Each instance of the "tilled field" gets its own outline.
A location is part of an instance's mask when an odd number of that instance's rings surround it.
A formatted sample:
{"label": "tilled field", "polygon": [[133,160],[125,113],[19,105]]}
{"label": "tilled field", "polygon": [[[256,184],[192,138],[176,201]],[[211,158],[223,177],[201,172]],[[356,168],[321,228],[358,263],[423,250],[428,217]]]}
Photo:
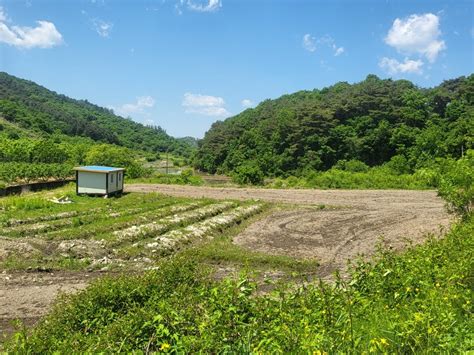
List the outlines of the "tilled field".
{"label": "tilled field", "polygon": [[243,188],[221,188],[162,185],[129,185],[126,190],[146,192],[156,191],[173,196],[185,196],[245,200],[249,198],[278,203],[285,203],[286,207],[274,212],[250,226],[242,233],[234,238],[234,242],[251,250],[277,255],[287,255],[300,258],[316,258],[321,265],[318,270],[318,276],[325,278],[329,276],[337,269],[341,270],[345,267],[347,260],[353,260],[360,254],[367,256],[373,254],[382,237],[386,246],[401,250],[407,243],[419,243],[426,239],[428,234],[439,235],[449,227],[452,218],[446,211],[443,200],[438,197],[435,191],[389,190],[317,190],[301,189],[295,190]]}
{"label": "tilled field", "polygon": [[47,310],[49,304],[58,292],[71,292],[84,287],[89,281],[91,273],[97,276],[97,271],[108,273],[123,270],[131,272],[153,268],[155,259],[172,253],[187,244],[211,238],[216,234],[241,221],[260,212],[264,208],[262,203],[251,202],[217,201],[206,199],[188,199],[172,198],[154,194],[127,194],[119,199],[93,199],[86,197],[74,197],[74,202],[67,205],[48,203],[47,197],[37,197],[4,207],[0,215],[0,300],[2,305],[0,315],[0,333],[10,328],[9,320],[19,318],[31,323]]}

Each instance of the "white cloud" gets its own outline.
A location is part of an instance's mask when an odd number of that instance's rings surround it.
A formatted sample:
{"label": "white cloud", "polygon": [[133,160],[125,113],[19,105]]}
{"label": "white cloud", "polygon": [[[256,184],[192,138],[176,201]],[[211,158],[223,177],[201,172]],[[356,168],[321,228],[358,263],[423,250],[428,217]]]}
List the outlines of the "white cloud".
{"label": "white cloud", "polygon": [[216,11],[223,6],[221,0],[212,0],[202,1],[192,0],[188,0],[187,3],[187,8],[190,10],[200,12],[212,12]]}
{"label": "white cloud", "polygon": [[230,114],[225,108],[225,102],[223,98],[214,96],[188,93],[185,93],[183,98],[182,105],[185,109],[185,113],[195,113],[210,116],[229,116]]}
{"label": "white cloud", "polygon": [[136,114],[145,113],[146,109],[154,107],[156,101],[150,96],[141,96],[143,97],[138,97],[135,103],[127,103],[117,108],[113,107],[112,108],[116,113],[122,116],[126,117],[132,114]]}
{"label": "white cloud", "polygon": [[338,56],[345,52],[344,47],[338,47],[334,45],[333,47],[334,51],[334,56]]}
{"label": "white cloud", "polygon": [[412,60],[405,58],[403,62],[400,62],[395,59],[391,58],[383,57],[379,63],[379,66],[390,74],[395,75],[401,73],[409,73],[422,74],[422,66],[424,65],[423,61],[419,60]]}
{"label": "white cloud", "polygon": [[308,33],[303,36],[302,45],[304,49],[311,52],[315,52],[318,48],[322,46],[326,46],[330,48],[333,52],[335,57],[341,55],[345,51],[344,47],[338,47],[335,42],[335,41],[331,36],[327,35],[317,38]]}
{"label": "white cloud", "polygon": [[254,106],[253,100],[252,102],[250,99],[244,99],[241,101],[241,105],[245,108],[248,108]]}
{"label": "white cloud", "polygon": [[46,21],[37,21],[37,27],[10,26],[5,23],[9,20],[3,8],[0,6],[0,42],[5,43],[20,48],[25,48],[27,49],[36,47],[43,48],[50,48],[54,46],[62,44],[63,40],[62,36],[58,31],[53,23]]}
{"label": "white cloud", "polygon": [[307,51],[314,52],[316,49],[316,38],[312,36],[308,33],[303,36],[303,40],[302,42],[303,48],[307,50]]}
{"label": "white cloud", "polygon": [[439,27],[439,17],[431,13],[421,15],[413,14],[406,18],[402,19],[396,18],[384,41],[401,53],[407,55],[418,54],[424,56],[431,62],[435,61],[439,53],[446,48],[445,42],[439,38],[441,34]]}
{"label": "white cloud", "polygon": [[102,37],[108,37],[113,28],[113,23],[104,21],[96,18],[97,19],[92,19],[92,24],[95,31]]}
{"label": "white cloud", "polygon": [[0,21],[0,42],[6,43],[20,48],[27,48],[27,49],[36,47],[43,48],[50,48],[63,43],[62,35],[57,30],[53,23],[46,21],[37,21],[38,26],[33,28],[31,27],[25,27],[15,26],[9,27],[4,23]]}

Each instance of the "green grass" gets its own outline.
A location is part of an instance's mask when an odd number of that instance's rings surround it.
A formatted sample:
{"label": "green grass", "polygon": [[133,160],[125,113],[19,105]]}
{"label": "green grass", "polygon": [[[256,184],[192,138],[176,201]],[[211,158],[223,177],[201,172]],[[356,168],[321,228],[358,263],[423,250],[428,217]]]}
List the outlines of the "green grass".
{"label": "green grass", "polygon": [[258,271],[272,269],[302,273],[315,273],[319,264],[316,260],[301,260],[286,256],[271,255],[252,251],[238,246],[234,244],[226,237],[218,237],[215,241],[196,248],[185,252],[198,261],[218,265],[226,265],[237,266],[238,269],[244,269]]}
{"label": "green grass", "polygon": [[[15,352],[125,352],[138,351],[213,352],[217,351],[243,353],[257,352],[314,353],[446,353],[467,351],[474,346],[472,307],[474,231],[474,220],[472,216],[455,227],[442,239],[431,239],[425,244],[411,248],[402,254],[381,250],[371,263],[362,261],[353,267],[350,282],[338,279],[333,284],[319,283],[297,289],[287,288],[276,289],[271,294],[256,296],[259,286],[243,273],[239,279],[213,280],[210,269],[184,253],[162,262],[157,270],[139,276],[102,279],[77,295],[65,297],[30,335],[19,331],[5,349]],[[211,250],[210,255],[220,254]]]}

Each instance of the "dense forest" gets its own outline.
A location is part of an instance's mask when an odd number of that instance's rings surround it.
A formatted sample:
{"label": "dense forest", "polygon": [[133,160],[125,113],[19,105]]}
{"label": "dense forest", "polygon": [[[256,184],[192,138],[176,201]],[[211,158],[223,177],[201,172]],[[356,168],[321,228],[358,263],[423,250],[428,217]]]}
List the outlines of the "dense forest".
{"label": "dense forest", "polygon": [[189,156],[193,149],[194,142],[188,138],[182,139],[177,139],[170,136],[160,127],[149,127],[121,117],[114,114],[111,110],[94,105],[87,101],[72,99],[49,90],[30,81],[17,78],[6,73],[0,72],[0,133],[9,138],[16,138],[25,135],[35,135],[45,139],[54,135],[58,140],[60,135],[75,137],[84,137],[96,142],[114,144],[132,149],[155,153],[169,151],[182,156]]}
{"label": "dense forest", "polygon": [[322,171],[356,161],[369,166],[378,166],[389,162],[403,173],[408,173],[432,163],[439,157],[459,158],[467,149],[474,148],[474,74],[469,76],[445,81],[435,88],[423,89],[406,80],[382,80],[371,74],[364,81],[354,84],[342,82],[320,90],[302,91],[273,100],[266,100],[253,109],[249,109],[224,121],[215,122],[200,143],[195,160],[196,167],[204,171],[230,173],[242,168],[260,173],[265,176],[304,175],[312,171]]}

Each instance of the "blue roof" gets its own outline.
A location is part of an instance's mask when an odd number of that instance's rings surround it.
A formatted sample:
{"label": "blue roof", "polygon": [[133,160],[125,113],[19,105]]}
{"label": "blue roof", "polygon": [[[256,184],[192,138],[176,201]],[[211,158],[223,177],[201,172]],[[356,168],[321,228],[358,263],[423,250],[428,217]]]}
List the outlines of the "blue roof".
{"label": "blue roof", "polygon": [[103,166],[80,166],[82,167],[78,167],[74,168],[74,170],[85,171],[91,171],[104,172],[108,172],[120,170],[125,170],[122,168],[113,167]]}

